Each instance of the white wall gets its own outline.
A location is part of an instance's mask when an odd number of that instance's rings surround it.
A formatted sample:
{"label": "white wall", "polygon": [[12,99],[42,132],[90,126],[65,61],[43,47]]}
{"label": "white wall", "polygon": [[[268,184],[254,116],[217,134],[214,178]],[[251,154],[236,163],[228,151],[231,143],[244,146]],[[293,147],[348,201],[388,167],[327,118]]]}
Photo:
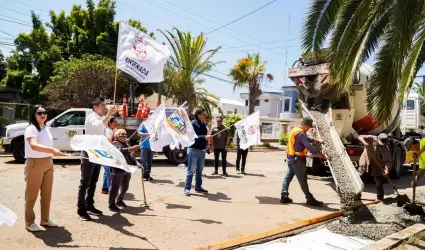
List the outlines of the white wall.
{"label": "white wall", "polygon": [[[259,106],[255,106],[255,111],[259,110],[260,112],[260,116],[263,117],[272,117],[274,118],[279,117],[280,113],[282,109],[282,105],[281,100],[274,100],[268,99],[268,102],[265,101],[265,99],[260,99],[259,102]],[[245,105],[244,110],[245,108],[245,114],[248,115],[249,111],[249,107]]]}

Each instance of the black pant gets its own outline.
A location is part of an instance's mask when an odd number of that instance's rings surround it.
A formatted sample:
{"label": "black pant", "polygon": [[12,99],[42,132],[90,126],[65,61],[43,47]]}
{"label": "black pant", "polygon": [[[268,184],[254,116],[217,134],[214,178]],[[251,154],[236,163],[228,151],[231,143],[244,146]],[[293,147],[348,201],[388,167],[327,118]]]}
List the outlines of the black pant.
{"label": "black pant", "polygon": [[127,172],[111,172],[111,186],[109,192],[109,197],[108,201],[109,205],[112,205],[119,202],[123,200],[124,196],[128,190],[131,177],[131,174]]}
{"label": "black pant", "polygon": [[384,196],[383,179],[385,177],[381,176],[375,176],[373,177],[376,185],[377,191],[377,199],[379,200],[383,200]]}
{"label": "black pant", "polygon": [[237,169],[240,169],[240,161],[242,156],[242,166],[241,170],[245,170],[246,160],[248,152],[248,149],[242,150],[244,149],[238,149],[237,153],[236,166]]}
{"label": "black pant", "polygon": [[[97,182],[99,177],[101,166],[97,164],[89,162],[89,160],[81,158],[81,176],[79,188],[78,193],[78,202],[77,206],[79,210],[87,210],[94,206],[94,196]],[[83,157],[88,158],[87,153],[83,151],[81,155]]]}
{"label": "black pant", "polygon": [[221,152],[222,160],[222,167],[223,173],[226,173],[227,161],[227,151],[224,149],[214,149],[214,163],[215,171],[218,171],[219,160],[220,154]]}

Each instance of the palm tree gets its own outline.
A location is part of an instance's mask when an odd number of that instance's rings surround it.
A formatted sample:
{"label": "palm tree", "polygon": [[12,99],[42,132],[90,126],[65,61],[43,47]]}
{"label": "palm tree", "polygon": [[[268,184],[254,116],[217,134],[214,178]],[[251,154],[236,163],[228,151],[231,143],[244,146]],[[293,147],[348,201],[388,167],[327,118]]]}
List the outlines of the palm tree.
{"label": "palm tree", "polygon": [[178,29],[174,28],[175,34],[169,31],[159,31],[165,36],[173,51],[173,55],[171,56],[171,60],[167,65],[165,69],[165,84],[169,94],[170,94],[177,103],[187,102],[190,114],[200,102],[199,98],[200,96],[195,89],[199,88],[204,81],[200,76],[211,70],[218,62],[212,62],[211,59],[216,54],[220,47],[210,50],[205,49],[207,43],[203,33],[193,37],[190,32],[183,32]]}
{"label": "palm tree", "polygon": [[330,80],[336,87],[339,94],[345,93],[349,90],[354,77],[360,66],[375,54],[375,69],[370,78],[367,96],[367,108],[377,122],[384,123],[388,122],[391,117],[391,111],[396,97],[401,102],[407,92],[410,88],[414,77],[425,61],[425,49],[424,45],[425,37],[425,2],[418,0],[405,1],[398,0],[313,0],[303,27],[302,44],[304,52],[316,54],[324,49],[326,42],[327,44],[326,57],[330,65]]}
{"label": "palm tree", "polygon": [[249,114],[254,113],[255,109],[255,102],[262,93],[260,84],[265,80],[272,81],[274,76],[265,73],[267,61],[261,61],[259,54],[252,54],[248,53],[248,57],[239,59],[235,65],[231,70],[229,75],[232,77],[235,82],[233,89],[234,91],[237,87],[248,86],[249,90]]}

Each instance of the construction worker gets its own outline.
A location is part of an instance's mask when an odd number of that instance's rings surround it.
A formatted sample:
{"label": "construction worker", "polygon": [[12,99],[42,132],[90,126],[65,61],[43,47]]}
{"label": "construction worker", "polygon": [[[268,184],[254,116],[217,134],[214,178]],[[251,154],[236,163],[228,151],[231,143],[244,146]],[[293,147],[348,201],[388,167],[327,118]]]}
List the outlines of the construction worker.
{"label": "construction worker", "polygon": [[300,127],[296,127],[292,129],[289,136],[286,150],[287,156],[288,167],[285,174],[282,186],[281,203],[291,203],[292,199],[289,196],[289,186],[294,176],[296,176],[303,192],[304,192],[307,201],[306,204],[312,206],[316,206],[318,207],[323,206],[323,202],[316,200],[310,192],[307,181],[307,173],[306,160],[307,150],[316,157],[325,158],[320,149],[314,147],[313,142],[321,143],[320,141],[309,138],[306,133],[309,129],[313,127],[313,120],[308,117],[303,119]]}
{"label": "construction worker", "polygon": [[[384,195],[384,191],[383,187],[384,175],[388,176],[391,168],[392,160],[391,153],[388,144],[388,134],[382,133],[377,136],[367,135],[362,135],[358,137],[358,140],[364,144],[365,148],[360,158],[359,163],[359,167],[364,171],[368,171],[368,168],[371,167],[371,176],[373,176],[376,185],[377,191],[377,200],[383,201]],[[375,157],[377,161],[379,161],[380,165],[377,165],[371,157]]]}
{"label": "construction worker", "polygon": [[425,152],[425,137],[420,140],[419,145],[420,151],[414,152],[413,155],[414,160],[416,160],[416,158],[419,158],[419,169],[417,172],[416,178],[411,183],[412,188],[414,186],[412,185],[417,185],[418,180],[424,175],[425,171],[425,155],[421,153]]}

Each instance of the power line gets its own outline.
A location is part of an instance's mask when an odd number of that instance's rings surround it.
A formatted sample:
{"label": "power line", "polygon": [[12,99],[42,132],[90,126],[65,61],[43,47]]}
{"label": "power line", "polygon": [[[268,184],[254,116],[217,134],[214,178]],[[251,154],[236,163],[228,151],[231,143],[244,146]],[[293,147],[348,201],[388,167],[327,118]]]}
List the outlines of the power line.
{"label": "power line", "polygon": [[1,16],[14,20],[22,22],[25,22],[27,24],[31,24],[24,21],[20,19],[14,18],[6,15],[0,14],[0,16]]}
{"label": "power line", "polygon": [[209,34],[219,30],[232,24],[252,14],[260,10],[273,3],[277,1],[278,0],[274,0],[264,5],[245,15],[230,22],[207,33],[205,34]]}
{"label": "power line", "polygon": [[0,32],[8,35],[14,38],[17,38],[15,36],[7,32],[0,30]]}
{"label": "power line", "polygon": [[1,18],[0,19],[0,20],[13,23],[19,24],[25,26],[32,27],[34,26],[23,23],[14,21]]}
{"label": "power line", "polygon": [[32,15],[28,14],[14,10],[3,6],[0,6],[1,7],[4,9],[6,9],[13,12],[23,15],[31,17],[31,16]]}
{"label": "power line", "polygon": [[41,11],[46,12],[48,13],[49,11],[36,7],[22,2],[15,0],[11,0],[11,1],[24,5],[34,9],[37,9]]}

